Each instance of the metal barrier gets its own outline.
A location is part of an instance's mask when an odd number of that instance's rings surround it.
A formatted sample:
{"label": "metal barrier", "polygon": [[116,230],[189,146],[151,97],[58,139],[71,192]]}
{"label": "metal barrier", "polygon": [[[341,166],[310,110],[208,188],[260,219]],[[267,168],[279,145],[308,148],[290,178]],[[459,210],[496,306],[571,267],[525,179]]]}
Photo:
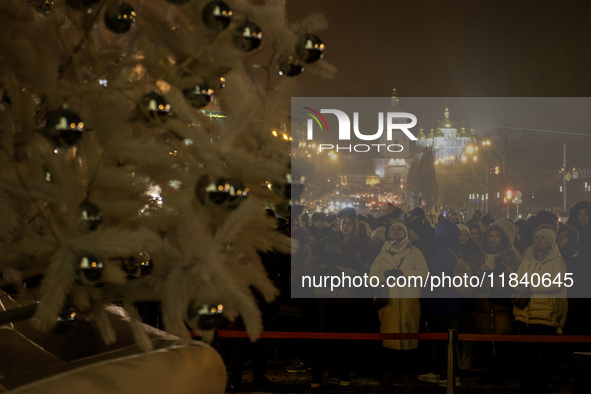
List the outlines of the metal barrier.
{"label": "metal barrier", "polygon": [[[443,333],[345,333],[323,332],[296,332],[276,331],[262,332],[259,338],[274,339],[319,339],[342,340],[448,340],[447,363],[447,394],[454,394],[456,377],[454,368],[456,361],[455,346],[457,341],[492,342],[534,342],[557,343],[591,343],[591,335],[499,335],[477,334],[458,334],[456,329],[449,329],[447,334]],[[224,330],[218,330],[216,338],[249,338],[248,334],[244,331]],[[190,331],[191,337],[200,337],[199,333],[195,331]]]}

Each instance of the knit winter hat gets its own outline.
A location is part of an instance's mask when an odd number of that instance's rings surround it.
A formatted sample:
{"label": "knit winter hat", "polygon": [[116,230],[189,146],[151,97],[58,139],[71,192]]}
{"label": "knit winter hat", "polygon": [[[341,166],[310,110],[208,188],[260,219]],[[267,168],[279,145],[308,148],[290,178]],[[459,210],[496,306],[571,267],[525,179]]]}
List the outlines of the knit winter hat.
{"label": "knit winter hat", "polygon": [[405,234],[405,238],[408,238],[408,230],[407,228],[402,221],[396,220],[394,221],[393,221],[388,230],[388,237],[390,232],[391,228],[395,226],[401,227]]}
{"label": "knit winter hat", "polygon": [[386,228],[384,227],[379,227],[373,231],[371,235],[372,238],[375,238],[385,242],[386,237],[385,234]]}
{"label": "knit winter hat", "polygon": [[461,231],[465,231],[469,234],[470,234],[470,230],[465,224],[459,223],[457,225],[460,230]]}
{"label": "knit winter hat", "polygon": [[548,228],[542,227],[535,232],[534,239],[538,235],[542,236],[548,240],[550,241],[552,247],[555,247],[554,246],[556,242],[556,233],[550,229]]}

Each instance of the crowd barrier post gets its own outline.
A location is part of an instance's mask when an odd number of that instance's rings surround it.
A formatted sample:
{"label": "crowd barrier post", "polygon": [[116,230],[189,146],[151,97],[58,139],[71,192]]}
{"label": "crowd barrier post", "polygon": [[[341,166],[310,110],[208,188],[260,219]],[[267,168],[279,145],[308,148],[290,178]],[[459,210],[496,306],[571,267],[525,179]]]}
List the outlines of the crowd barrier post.
{"label": "crowd barrier post", "polygon": [[447,394],[454,394],[455,386],[455,358],[455,350],[457,338],[457,330],[453,329],[449,329],[448,331],[447,368]]}

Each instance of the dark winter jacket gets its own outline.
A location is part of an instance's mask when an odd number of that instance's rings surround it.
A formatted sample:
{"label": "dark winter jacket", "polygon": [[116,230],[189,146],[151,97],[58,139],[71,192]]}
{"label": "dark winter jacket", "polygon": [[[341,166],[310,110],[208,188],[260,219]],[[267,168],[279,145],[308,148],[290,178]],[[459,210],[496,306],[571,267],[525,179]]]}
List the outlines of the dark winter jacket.
{"label": "dark winter jacket", "polygon": [[460,245],[460,249],[462,256],[461,256],[464,261],[469,262],[471,261],[472,257],[479,249],[477,245],[475,244],[470,240],[466,245]]}
{"label": "dark winter jacket", "polygon": [[566,230],[568,237],[568,241],[567,245],[559,249],[561,255],[566,265],[568,273],[572,273],[572,277],[576,279],[573,284],[573,286],[567,289],[567,295],[569,299],[574,298],[585,297],[585,294],[588,294],[587,290],[589,282],[591,279],[591,267],[588,262],[585,261],[583,257],[576,248],[579,241],[578,231],[574,227],[561,225],[559,229],[559,234]]}
{"label": "dark winter jacket", "polygon": [[573,227],[579,232],[579,241],[576,249],[578,250],[588,264],[591,264],[591,224],[588,223],[584,228],[579,221],[578,215],[581,209],[585,209],[591,218],[591,202],[587,201],[580,201],[571,208],[569,212],[569,218],[566,224]]}
{"label": "dark winter jacket", "polygon": [[[460,231],[457,225],[447,220],[444,220],[436,226],[434,236],[434,253],[429,266],[431,276],[442,276],[442,274],[452,276],[456,265],[457,260],[456,256],[460,257],[459,239]],[[442,317],[447,316],[452,316],[462,312],[462,300],[457,298],[457,294],[453,288],[447,287],[440,287],[435,290],[425,302],[428,307],[434,316]]]}
{"label": "dark winter jacket", "polygon": [[[479,250],[472,257],[471,264],[474,270],[474,275],[482,277],[483,272],[481,268],[485,261],[485,254],[499,254],[496,270],[491,271],[494,276],[493,287],[488,276],[485,282],[474,294],[475,299],[473,305],[473,319],[475,332],[482,334],[510,334],[514,332],[514,322],[512,306],[509,299],[515,291],[508,285],[509,275],[517,271],[521,262],[521,257],[518,251],[513,247],[514,231],[513,223],[504,218],[491,224],[483,234]],[[502,238],[501,246],[494,249],[488,244],[488,234],[494,230],[500,231]],[[498,275],[505,273],[505,287],[503,287]]]}

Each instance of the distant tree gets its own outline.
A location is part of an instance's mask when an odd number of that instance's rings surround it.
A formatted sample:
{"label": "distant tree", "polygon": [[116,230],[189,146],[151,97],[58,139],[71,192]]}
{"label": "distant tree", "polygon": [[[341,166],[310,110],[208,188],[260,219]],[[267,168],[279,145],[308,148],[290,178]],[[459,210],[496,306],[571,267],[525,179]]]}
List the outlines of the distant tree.
{"label": "distant tree", "polygon": [[417,184],[417,176],[419,165],[420,160],[415,160],[411,163],[407,176],[407,190],[411,193],[418,195]]}
{"label": "distant tree", "polygon": [[423,152],[423,156],[419,161],[416,170],[413,169],[414,164],[409,171],[409,183],[415,185],[415,194],[422,196],[422,199],[426,201],[426,211],[430,212],[438,198],[439,186],[436,178],[435,163],[435,156],[432,147],[426,147]]}

